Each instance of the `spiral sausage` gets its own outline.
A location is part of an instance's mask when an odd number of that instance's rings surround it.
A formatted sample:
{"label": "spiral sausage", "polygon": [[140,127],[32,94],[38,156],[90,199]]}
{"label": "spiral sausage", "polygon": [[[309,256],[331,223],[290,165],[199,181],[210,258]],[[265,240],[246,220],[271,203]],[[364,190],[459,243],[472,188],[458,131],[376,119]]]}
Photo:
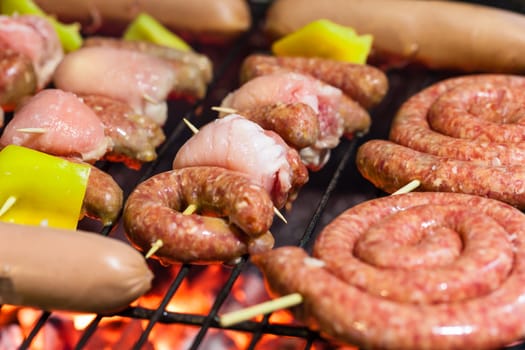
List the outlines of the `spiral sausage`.
{"label": "spiral sausage", "polygon": [[[265,251],[273,247],[273,238],[269,230],[273,220],[273,203],[267,192],[240,173],[217,167],[188,167],[161,173],[149,178],[134,189],[126,202],[123,215],[124,226],[127,236],[134,245],[146,252],[156,240],[161,239],[164,245],[156,252],[155,257],[167,263],[180,262],[205,263],[222,261],[226,262],[231,261],[245,254]],[[189,204],[195,204],[204,212],[213,212],[215,217],[196,214],[186,215],[181,213]],[[217,217],[228,217],[229,223]]]}
{"label": "spiral sausage", "polygon": [[283,247],[251,258],[262,269],[273,293],[280,294],[299,292],[304,298],[303,306],[296,309],[297,315],[313,328],[317,328],[339,340],[367,348],[396,349],[491,349],[504,346],[524,336],[525,306],[522,302],[525,295],[525,215],[511,205],[495,200],[466,194],[414,192],[375,199],[348,209],[324,228],[315,244],[312,259],[304,250],[294,247]]}
{"label": "spiral sausage", "polygon": [[359,147],[356,160],[362,175],[384,191],[391,192],[413,179],[421,180],[421,191],[461,192],[485,196],[507,202],[520,208],[525,208],[525,169],[522,165],[525,155],[525,121],[522,110],[525,77],[506,75],[474,75],[452,78],[439,82],[415,95],[403,104],[393,120],[389,141],[372,140]]}

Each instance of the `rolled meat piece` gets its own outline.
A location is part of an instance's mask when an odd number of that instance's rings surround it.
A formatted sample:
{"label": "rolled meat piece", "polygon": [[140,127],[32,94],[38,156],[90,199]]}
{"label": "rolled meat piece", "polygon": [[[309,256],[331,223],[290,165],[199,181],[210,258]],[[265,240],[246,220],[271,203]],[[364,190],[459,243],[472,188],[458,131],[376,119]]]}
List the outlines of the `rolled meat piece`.
{"label": "rolled meat piece", "polygon": [[179,64],[183,64],[196,67],[200,74],[196,74],[196,79],[201,79],[203,84],[209,83],[213,76],[213,64],[207,56],[193,51],[185,51],[144,41],[126,40],[117,38],[96,36],[86,38],[83,42],[83,47],[98,46],[106,46],[134,50],[152,55],[166,60],[171,62],[175,65]]}
{"label": "rolled meat piece", "polygon": [[299,247],[282,247],[251,257],[263,273],[273,296],[301,293],[304,303],[294,308],[295,315],[309,326],[338,341],[363,348],[400,349],[494,349],[503,347],[523,338],[525,279],[525,215],[517,209],[500,201],[467,194],[414,192],[378,198],[359,204],[343,212],[321,231],[315,243],[312,256]]}
{"label": "rolled meat piece", "polygon": [[105,126],[92,109],[85,105],[75,94],[57,89],[44,89],[28,99],[15,113],[10,122],[6,125],[0,138],[0,145],[5,146],[9,144],[14,144],[38,150],[53,155],[65,157],[76,157],[87,162],[93,162],[100,159],[112,146],[112,140],[105,135]]}
{"label": "rolled meat piece", "polygon": [[[163,245],[155,252],[154,257],[165,263],[204,263],[231,262],[245,254],[265,251],[273,247],[274,240],[269,230],[273,220],[273,204],[267,192],[244,174],[218,167],[203,167],[195,166],[163,172],[153,176],[141,183],[133,190],[125,204],[123,215],[124,229],[129,240],[140,250],[148,251],[153,243],[160,239]],[[197,213],[189,214],[182,213],[190,205],[197,205]]]}
{"label": "rolled meat piece", "polygon": [[312,170],[319,170],[328,160],[330,151],[338,145],[343,134],[367,132],[371,121],[367,111],[357,104],[351,104],[341,90],[308,75],[285,70],[280,70],[271,74],[263,75],[253,78],[242,85],[236,90],[229,93],[221,103],[221,107],[232,108],[237,111],[247,110],[258,107],[278,103],[303,103],[309,105],[316,113],[319,126],[318,138],[314,144],[299,150],[304,163]]}
{"label": "rolled meat piece", "polygon": [[193,85],[193,81],[185,78],[181,71],[175,70],[171,64],[157,57],[133,50],[121,49],[110,47],[95,46],[93,47],[84,47],[67,54],[56,69],[53,79],[55,86],[60,89],[78,94],[90,94],[107,96],[125,102],[132,107],[135,113],[148,116],[160,125],[164,124],[167,118],[167,106],[166,99],[172,91],[185,84]]}
{"label": "rolled meat piece", "polygon": [[290,207],[297,196],[299,191],[309,178],[308,170],[302,162],[298,152],[286,144],[280,136],[272,131],[264,129],[259,125],[238,114],[230,114],[205,125],[181,146],[173,160],[173,169],[179,169],[194,166],[216,166],[236,171],[242,173],[268,192],[276,208]]}
{"label": "rolled meat piece", "polygon": [[525,208],[525,169],[522,164],[525,157],[525,131],[523,113],[525,78],[520,76],[483,74],[451,78],[438,82],[413,96],[401,106],[392,123],[389,140],[370,140],[359,147],[356,157],[356,163],[361,174],[376,186],[387,192],[391,192],[417,178],[421,183],[417,190],[469,193],[501,200],[520,208]]}
{"label": "rolled meat piece", "polygon": [[28,15],[6,16],[1,14],[0,19],[0,48],[2,51],[7,50],[12,50],[26,57],[30,60],[36,75],[37,89],[42,89],[50,82],[56,68],[64,56],[64,53],[58,36],[55,30],[48,20],[40,16]]}
{"label": "rolled meat piece", "polygon": [[317,57],[281,56],[276,56],[261,54],[251,54],[244,59],[241,69],[240,78],[242,83],[261,75],[271,74],[281,69],[288,69],[293,71],[310,75],[328,84],[340,89],[348,96],[366,109],[370,109],[378,104],[382,101],[388,90],[389,85],[387,76],[383,71],[373,66],[339,61]]}
{"label": "rolled meat piece", "polygon": [[50,311],[61,310],[75,312],[110,314],[124,309],[150,289],[153,276],[143,256],[125,242],[87,231],[75,231],[46,227],[30,226],[0,222],[0,253],[2,257],[0,263],[0,304],[9,304],[36,308]]}

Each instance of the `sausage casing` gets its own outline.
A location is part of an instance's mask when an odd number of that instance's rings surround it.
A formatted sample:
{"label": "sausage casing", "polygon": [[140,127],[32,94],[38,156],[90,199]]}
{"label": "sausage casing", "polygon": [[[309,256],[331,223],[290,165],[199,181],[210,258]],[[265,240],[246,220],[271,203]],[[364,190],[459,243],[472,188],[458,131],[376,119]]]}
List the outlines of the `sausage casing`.
{"label": "sausage casing", "polygon": [[7,109],[11,109],[15,107],[21,102],[23,98],[33,95],[37,89],[37,79],[31,60],[22,54],[9,50],[3,49],[0,55],[0,70],[1,74],[0,83],[0,105]]}
{"label": "sausage casing", "polygon": [[94,313],[111,313],[124,308],[150,289],[153,275],[149,269],[143,256],[126,243],[115,239],[84,231],[75,231],[5,223],[0,222],[0,304],[9,304],[34,307],[46,310],[59,310]]}
{"label": "sausage casing", "polygon": [[303,296],[303,304],[296,308],[297,315],[310,326],[341,341],[365,348],[398,349],[489,349],[500,348],[523,337],[525,263],[525,216],[518,209],[499,201],[465,194],[412,192],[407,194],[384,197],[362,203],[345,211],[322,230],[315,244],[312,258],[302,249],[295,247],[283,247],[251,257],[264,273],[272,292],[281,295],[297,292]]}
{"label": "sausage casing", "polygon": [[[268,231],[273,221],[273,203],[267,192],[240,173],[217,167],[189,167],[160,173],[141,183],[133,190],[125,204],[123,216],[125,231],[131,242],[143,251],[147,251],[156,240],[161,239],[163,243],[162,247],[155,253],[155,257],[167,263],[180,262],[205,263],[221,261],[229,262],[247,253],[268,250],[273,246],[273,238]],[[196,214],[185,215],[181,212],[190,204],[198,205],[199,212],[212,212],[215,217]],[[229,223],[220,217],[229,217]]]}
{"label": "sausage casing", "polygon": [[522,91],[525,86],[525,80],[522,76],[482,74],[451,78],[438,82],[414,95],[403,104],[395,116],[390,129],[389,141],[372,140],[360,146],[356,158],[357,166],[362,175],[381,189],[390,192],[417,178],[421,183],[419,190],[469,193],[502,200],[520,208],[525,208],[525,169],[522,164],[525,157],[525,129],[521,109],[525,97]]}
{"label": "sausage casing", "polygon": [[388,90],[388,79],[383,71],[373,66],[357,64],[316,57],[308,57],[276,56],[257,54],[252,54],[244,60],[241,68],[240,79],[244,82],[260,75],[272,73],[279,69],[287,69],[312,76],[342,90],[347,95],[366,109],[373,107],[382,101]]}

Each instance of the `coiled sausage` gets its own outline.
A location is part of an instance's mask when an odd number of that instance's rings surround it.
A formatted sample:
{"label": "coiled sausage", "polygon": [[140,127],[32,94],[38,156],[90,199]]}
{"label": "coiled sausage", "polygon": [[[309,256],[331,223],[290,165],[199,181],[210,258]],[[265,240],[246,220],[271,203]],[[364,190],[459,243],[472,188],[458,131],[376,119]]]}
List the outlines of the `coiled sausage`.
{"label": "coiled sausage", "polygon": [[[123,220],[126,233],[131,242],[141,250],[147,251],[153,242],[161,238],[163,245],[154,256],[165,263],[181,262],[202,263],[232,261],[245,254],[264,251],[273,248],[273,238],[269,230],[273,220],[273,203],[268,193],[242,174],[219,167],[188,167],[157,174],[138,185],[130,195],[124,207]],[[200,208],[200,212],[214,213],[214,217],[197,214],[185,215],[181,213],[189,204],[195,204]],[[219,217],[228,217],[228,222]]]}
{"label": "coiled sausage", "polygon": [[379,188],[391,192],[414,179],[422,181],[419,190],[469,193],[502,200],[520,208],[525,208],[525,169],[522,165],[525,155],[525,130],[522,109],[525,78],[520,76],[487,74],[451,78],[437,83],[416,94],[403,104],[393,120],[388,141],[372,140],[362,145],[357,152],[356,163],[361,174]]}
{"label": "coiled sausage", "polygon": [[322,230],[313,249],[314,259],[303,250],[295,247],[281,247],[251,258],[262,269],[273,293],[284,294],[298,292],[303,296],[304,304],[296,309],[297,315],[309,325],[342,341],[367,348],[396,349],[492,349],[502,347],[523,337],[525,281],[525,216],[517,209],[501,201],[466,194],[413,192],[407,194],[384,197],[365,202],[345,211]]}

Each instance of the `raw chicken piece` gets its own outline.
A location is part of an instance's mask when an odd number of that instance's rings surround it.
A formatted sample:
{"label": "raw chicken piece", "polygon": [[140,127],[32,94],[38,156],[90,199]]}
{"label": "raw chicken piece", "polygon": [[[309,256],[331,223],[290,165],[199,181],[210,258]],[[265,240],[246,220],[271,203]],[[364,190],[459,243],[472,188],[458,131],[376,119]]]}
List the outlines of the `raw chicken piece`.
{"label": "raw chicken piece", "polygon": [[31,60],[35,72],[37,76],[37,87],[40,89],[46,86],[51,80],[51,78],[57,66],[63,57],[64,53],[59,39],[54,29],[47,19],[38,16],[28,15],[22,15],[18,16],[0,16],[0,49],[5,50],[9,49],[27,56]]}
{"label": "raw chicken piece", "polygon": [[308,171],[300,161],[297,151],[289,147],[276,133],[262,129],[259,125],[237,114],[233,114],[223,117],[205,125],[180,148],[174,159],[173,164],[174,169],[200,165],[217,166],[244,173],[269,192],[276,207],[280,208],[294,200],[298,191],[308,180]]}
{"label": "raw chicken piece", "polygon": [[166,99],[177,82],[177,75],[172,66],[164,60],[137,51],[110,47],[94,47],[81,48],[66,55],[57,68],[54,77],[54,82],[57,88],[79,94],[85,94],[100,95],[113,98],[127,103],[137,114],[149,116],[159,125],[163,125],[167,118],[167,106]]}
{"label": "raw chicken piece", "polygon": [[[0,145],[5,146],[9,144],[15,144],[31,148],[57,156],[78,157],[85,161],[91,162],[99,159],[112,147],[110,139],[105,136],[104,125],[94,112],[74,94],[56,89],[44,89],[31,98],[14,114],[13,118],[6,126],[0,140]],[[39,129],[45,132],[24,132],[19,130],[24,128]]]}
{"label": "raw chicken piece", "polygon": [[330,150],[338,145],[343,134],[343,120],[340,115],[339,108],[343,94],[341,90],[312,77],[299,73],[283,71],[257,77],[248,81],[236,90],[228,94],[221,103],[221,107],[232,108],[242,114],[242,111],[258,106],[272,104],[277,102],[286,103],[302,102],[310,106],[318,115],[320,133],[317,142],[312,146],[300,150],[303,160],[307,166],[317,169],[324,165],[328,159]]}

